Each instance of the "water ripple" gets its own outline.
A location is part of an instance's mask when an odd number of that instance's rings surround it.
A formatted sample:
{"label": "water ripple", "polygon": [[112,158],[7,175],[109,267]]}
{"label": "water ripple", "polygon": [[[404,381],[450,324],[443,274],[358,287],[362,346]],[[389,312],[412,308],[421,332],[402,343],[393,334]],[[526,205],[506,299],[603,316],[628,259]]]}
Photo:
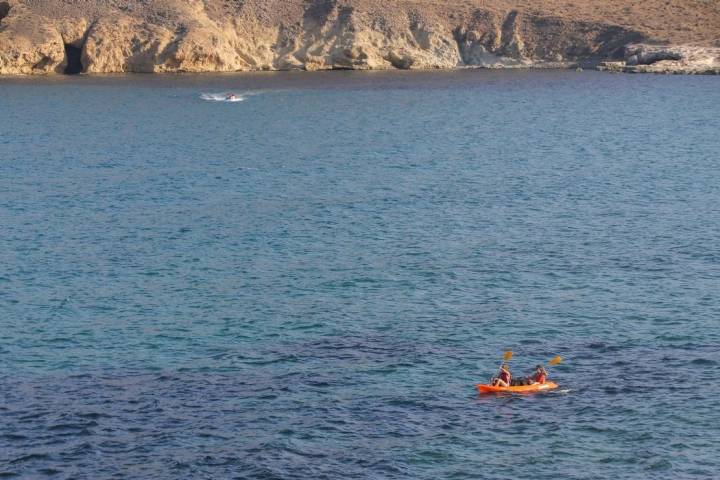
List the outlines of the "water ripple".
{"label": "water ripple", "polygon": [[[467,72],[442,72],[24,79],[0,79],[1,142],[0,183],[0,310],[0,478],[299,478],[462,479],[713,478],[719,469],[720,313],[716,300],[720,276],[717,144],[719,91],[715,78],[624,76],[568,72]],[[523,375],[558,354],[565,360],[549,371],[562,387],[546,394],[478,396],[473,384],[489,380],[506,349],[514,350],[513,372]],[[197,99],[201,92],[238,92],[244,102],[230,105]]]}

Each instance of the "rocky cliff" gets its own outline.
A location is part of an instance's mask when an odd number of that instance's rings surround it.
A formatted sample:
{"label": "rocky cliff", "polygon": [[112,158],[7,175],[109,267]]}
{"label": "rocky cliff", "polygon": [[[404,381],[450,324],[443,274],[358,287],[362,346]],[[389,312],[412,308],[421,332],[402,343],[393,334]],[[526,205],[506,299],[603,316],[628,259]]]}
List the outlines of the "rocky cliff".
{"label": "rocky cliff", "polygon": [[720,15],[720,2],[709,0],[648,0],[639,3],[626,0],[471,0],[465,1],[343,0],[0,0],[0,74],[101,73],[132,72],[190,72],[307,69],[417,69],[471,67],[559,67],[601,64],[601,68],[622,71],[675,71],[701,73],[720,72]]}

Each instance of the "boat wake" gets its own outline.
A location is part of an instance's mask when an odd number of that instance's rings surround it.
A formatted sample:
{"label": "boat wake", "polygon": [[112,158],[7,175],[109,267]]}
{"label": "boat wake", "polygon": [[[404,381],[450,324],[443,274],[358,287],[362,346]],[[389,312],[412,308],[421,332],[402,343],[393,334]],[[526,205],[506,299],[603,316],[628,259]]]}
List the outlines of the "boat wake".
{"label": "boat wake", "polygon": [[239,92],[227,91],[229,92],[213,93],[201,93],[200,97],[202,100],[214,102],[223,102],[232,103],[245,101],[249,96],[256,95],[260,92]]}

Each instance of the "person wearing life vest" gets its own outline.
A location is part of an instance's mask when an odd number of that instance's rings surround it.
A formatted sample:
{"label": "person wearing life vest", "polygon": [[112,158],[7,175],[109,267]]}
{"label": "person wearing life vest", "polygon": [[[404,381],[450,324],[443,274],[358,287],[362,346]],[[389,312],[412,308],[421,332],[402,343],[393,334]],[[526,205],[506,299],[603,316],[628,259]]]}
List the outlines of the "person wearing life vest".
{"label": "person wearing life vest", "polygon": [[545,383],[548,374],[544,367],[541,365],[537,365],[534,373],[532,377],[532,380],[536,383]]}
{"label": "person wearing life vest", "polygon": [[493,386],[508,387],[511,385],[512,380],[512,376],[506,363],[503,363],[500,368],[500,370],[497,376],[493,378],[492,384]]}

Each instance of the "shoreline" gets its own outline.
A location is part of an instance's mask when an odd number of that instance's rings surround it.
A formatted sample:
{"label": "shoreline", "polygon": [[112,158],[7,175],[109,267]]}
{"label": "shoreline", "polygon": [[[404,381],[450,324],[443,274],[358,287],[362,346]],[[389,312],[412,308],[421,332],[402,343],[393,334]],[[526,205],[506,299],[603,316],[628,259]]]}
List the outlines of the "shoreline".
{"label": "shoreline", "polygon": [[0,74],[0,79],[61,78],[115,78],[124,76],[157,77],[221,75],[234,76],[248,74],[273,74],[280,73],[301,75],[311,73],[346,72],[370,73],[411,72],[422,73],[439,72],[483,71],[498,72],[531,71],[567,71],[586,72],[590,71],[619,74],[685,75],[690,76],[709,76],[720,75],[720,66],[706,67],[676,68],[664,66],[654,67],[650,65],[636,66],[631,66],[621,61],[594,61],[592,62],[571,64],[562,66],[541,64],[506,67],[468,66],[460,66],[449,68],[425,68],[403,69],[388,68],[384,69],[362,69],[332,68],[312,70],[292,69],[218,71],[214,70],[200,71],[169,71],[157,72],[135,71],[87,73],[83,72],[75,74],[53,73],[36,74],[12,73]]}
{"label": "shoreline", "polygon": [[[720,48],[688,46],[665,46],[641,44],[625,46],[624,59],[590,58],[568,62],[532,61],[525,59],[513,64],[501,64],[483,65],[465,64],[443,67],[431,66],[407,68],[384,67],[380,68],[359,68],[334,66],[319,68],[268,68],[225,70],[163,70],[159,71],[141,70],[109,71],[90,72],[80,71],[71,73],[54,71],[33,72],[29,73],[18,72],[6,73],[0,71],[0,78],[53,77],[90,77],[124,75],[203,75],[224,74],[231,75],[253,73],[268,73],[289,72],[294,73],[337,72],[418,72],[482,70],[493,71],[545,71],[558,70],[595,71],[613,73],[680,75],[720,75]],[[643,64],[638,61],[636,52],[643,52],[647,59]]]}
{"label": "shoreline", "polygon": [[135,74],[131,73],[30,76],[0,76],[0,89],[16,86],[59,88],[70,86],[77,88],[79,96],[88,89],[112,87],[123,88],[172,88],[189,89],[184,95],[189,92],[217,94],[227,92],[243,93],[261,91],[265,93],[284,90],[313,90],[330,92],[338,90],[350,90],[405,89],[410,87],[457,90],[479,88],[503,88],[514,89],[530,82],[544,88],[572,83],[581,88],[594,89],[594,85],[606,83],[627,85],[698,84],[713,84],[715,77],[708,75],[630,75],[592,69],[539,69],[525,68],[503,69],[462,68],[450,70],[408,70],[316,71],[312,72],[290,71],[265,71],[150,74]]}
{"label": "shoreline", "polygon": [[453,70],[469,68],[506,69],[594,69],[630,73],[720,74],[720,44],[716,38],[720,27],[720,9],[674,6],[671,13],[637,11],[638,16],[617,16],[611,0],[607,0],[600,6],[579,11],[541,3],[531,8],[518,0],[502,0],[489,4],[481,0],[449,1],[441,6],[431,2],[398,0],[390,5],[372,0],[286,0],[274,6],[265,1],[247,2],[234,6],[218,0],[185,3],[172,0],[153,2],[130,1],[124,9],[94,0],[81,8],[68,0],[49,0],[41,4],[25,0],[0,0],[0,75],[29,75],[139,73],[231,73],[253,71],[399,70]]}

